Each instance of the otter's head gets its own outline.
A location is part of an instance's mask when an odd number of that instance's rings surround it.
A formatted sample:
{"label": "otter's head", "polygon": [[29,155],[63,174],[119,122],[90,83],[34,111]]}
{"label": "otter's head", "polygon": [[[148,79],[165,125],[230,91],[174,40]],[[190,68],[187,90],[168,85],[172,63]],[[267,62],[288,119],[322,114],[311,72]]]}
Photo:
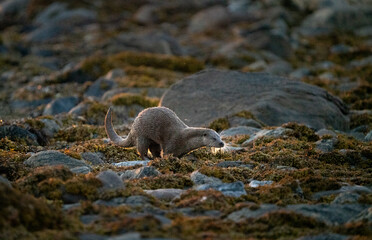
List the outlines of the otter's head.
{"label": "otter's head", "polygon": [[211,129],[205,129],[207,130],[203,131],[203,144],[204,142],[205,146],[212,147],[220,148],[224,147],[224,143],[221,139],[218,133]]}

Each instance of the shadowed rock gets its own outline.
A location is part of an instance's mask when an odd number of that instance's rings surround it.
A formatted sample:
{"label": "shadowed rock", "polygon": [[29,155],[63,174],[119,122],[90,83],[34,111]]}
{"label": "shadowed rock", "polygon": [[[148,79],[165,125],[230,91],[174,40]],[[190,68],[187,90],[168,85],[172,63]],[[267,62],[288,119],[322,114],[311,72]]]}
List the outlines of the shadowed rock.
{"label": "shadowed rock", "polygon": [[84,162],[73,158],[54,150],[50,150],[46,151],[43,151],[35,154],[29,158],[25,161],[24,160],[24,164],[31,167],[48,166],[62,165],[71,168],[86,166],[87,166]]}
{"label": "shadowed rock", "polygon": [[286,78],[259,73],[245,73],[234,71],[215,70],[205,70],[190,76],[173,85],[163,96],[160,105],[167,107],[175,111],[178,116],[187,124],[191,126],[207,126],[214,120],[246,110],[251,112],[258,119],[268,125],[274,126],[293,121],[305,124],[316,129],[326,128],[328,126],[342,130],[348,129],[349,120],[346,115],[348,110],[345,104],[338,98],[333,96],[321,88],[300,82],[292,81]]}

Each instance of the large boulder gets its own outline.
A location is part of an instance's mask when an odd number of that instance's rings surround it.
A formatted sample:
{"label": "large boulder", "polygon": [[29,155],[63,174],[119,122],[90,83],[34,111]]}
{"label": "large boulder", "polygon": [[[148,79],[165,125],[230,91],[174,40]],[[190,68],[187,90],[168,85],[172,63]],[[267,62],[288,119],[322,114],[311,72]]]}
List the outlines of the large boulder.
{"label": "large boulder", "polygon": [[169,90],[163,95],[160,105],[167,107],[175,111],[178,116],[187,124],[191,126],[207,126],[214,120],[243,111],[248,111],[261,121],[268,125],[279,125],[293,121],[305,124],[316,129],[331,127],[335,129],[344,130],[348,129],[349,120],[346,115],[348,110],[344,103],[338,98],[333,96],[323,89],[318,87],[285,78],[262,73],[244,73],[236,71],[227,71],[210,69],[202,71],[186,78],[171,86]]}

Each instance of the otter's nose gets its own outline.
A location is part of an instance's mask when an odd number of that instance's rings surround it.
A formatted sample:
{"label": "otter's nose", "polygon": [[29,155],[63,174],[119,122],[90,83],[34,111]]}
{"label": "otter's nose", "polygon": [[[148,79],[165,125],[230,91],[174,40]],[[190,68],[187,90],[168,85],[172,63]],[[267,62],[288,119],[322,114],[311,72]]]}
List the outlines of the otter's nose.
{"label": "otter's nose", "polygon": [[219,147],[222,147],[220,148],[224,147],[224,143],[222,142],[220,142],[219,145]]}

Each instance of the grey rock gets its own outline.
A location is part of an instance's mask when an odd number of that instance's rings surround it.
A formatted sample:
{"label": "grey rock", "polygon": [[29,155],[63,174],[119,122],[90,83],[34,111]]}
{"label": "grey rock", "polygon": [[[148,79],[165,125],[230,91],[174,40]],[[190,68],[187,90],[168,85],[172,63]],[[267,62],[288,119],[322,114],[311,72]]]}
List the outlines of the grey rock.
{"label": "grey rock", "polygon": [[159,8],[155,5],[148,4],[140,7],[134,15],[133,17],[134,21],[135,21],[141,24],[155,24],[158,19],[156,12],[158,9]]}
{"label": "grey rock", "polygon": [[354,49],[350,46],[342,44],[337,44],[339,45],[335,45],[330,48],[330,52],[333,54],[343,54],[351,52]]}
{"label": "grey rock", "polygon": [[360,28],[359,28],[354,31],[355,35],[356,35],[360,37],[372,37],[372,26],[368,26]]}
{"label": "grey rock", "polygon": [[278,62],[271,63],[266,67],[264,71],[271,74],[276,75],[286,76],[292,71],[292,67],[288,62],[284,61],[276,61]]}
{"label": "grey rock", "polygon": [[24,160],[24,164],[31,167],[48,166],[62,165],[71,169],[72,168],[78,167],[87,166],[84,162],[77,159],[75,159],[57,151],[53,150],[48,150],[46,151],[42,151],[35,154],[30,157],[25,161]]}
{"label": "grey rock", "polygon": [[146,204],[148,204],[150,203],[150,199],[148,197],[140,195],[133,195],[135,196],[130,196],[125,200],[125,204],[127,204],[133,206],[142,206]]}
{"label": "grey rock", "polygon": [[294,167],[286,166],[279,165],[275,167],[279,170],[288,171],[290,171],[296,170],[298,169]]}
{"label": "grey rock", "polygon": [[118,88],[116,89],[110,90],[105,93],[102,97],[102,101],[103,99],[105,101],[110,99],[114,96],[121,93],[141,94],[145,93],[144,92],[148,93],[145,95],[149,97],[153,97],[160,98],[166,91],[166,89],[162,88]]}
{"label": "grey rock", "polygon": [[336,190],[323,191],[319,192],[313,194],[312,198],[315,200],[317,200],[321,198],[322,197],[331,195],[336,194],[345,193],[343,192],[356,193],[371,193],[372,191],[372,189],[365,186],[353,185],[355,186],[342,186],[340,189]]}
{"label": "grey rock", "polygon": [[372,207],[368,207],[370,208],[366,209],[359,214],[353,218],[348,221],[350,222],[354,222],[365,221],[370,223],[371,221],[372,223]]}
{"label": "grey rock", "polygon": [[126,76],[126,74],[124,70],[120,68],[116,68],[111,70],[104,76],[105,79],[114,80],[120,78],[122,78]]}
{"label": "grey rock", "polygon": [[124,46],[126,50],[132,50],[146,52],[162,54],[175,55],[184,55],[184,50],[177,40],[168,34],[157,31],[150,31],[152,32],[138,33],[127,33],[121,34],[117,36],[116,41]]}
{"label": "grey rock", "polygon": [[8,20],[10,20],[6,18],[14,17],[13,18],[19,14],[26,11],[26,9],[28,6],[30,1],[28,0],[5,0],[7,1],[2,1],[0,5],[0,22],[2,22]]}
{"label": "grey rock", "polygon": [[56,115],[56,114],[68,112],[68,111],[78,104],[78,98],[76,97],[70,96],[72,97],[62,97],[54,100],[47,104],[43,112],[43,115]]}
{"label": "grey rock", "polygon": [[240,167],[252,169],[254,168],[254,165],[253,164],[249,164],[241,161],[225,161],[221,162],[215,165],[218,167],[224,168],[235,167]]}
{"label": "grey rock", "polygon": [[332,204],[343,204],[358,203],[360,196],[358,193],[350,192],[342,192],[344,193],[340,193],[332,202]]}
{"label": "grey rock", "polygon": [[[348,110],[345,104],[338,98],[331,95],[323,89],[300,82],[290,80],[286,78],[259,73],[244,73],[233,71],[229,71],[210,69],[199,72],[184,79],[171,86],[169,90],[163,95],[160,105],[167,107],[175,111],[178,116],[189,126],[208,126],[213,120],[224,117],[227,115],[233,115],[241,111],[250,111],[254,116],[267,125],[274,126],[293,121],[304,124],[316,129],[320,129],[330,125],[336,129],[344,130],[348,128],[348,118],[346,114]],[[223,98],[223,104],[220,103]]]}
{"label": "grey rock", "polygon": [[132,170],[128,170],[123,173],[120,177],[122,180],[133,179],[138,179],[146,177],[153,177],[161,175],[161,173],[152,166],[143,166],[143,167],[136,169]]}
{"label": "grey rock", "polygon": [[269,185],[273,184],[273,181],[264,181],[252,180],[251,182],[250,180],[249,186],[253,188],[257,188],[261,186]]}
{"label": "grey rock", "polygon": [[79,203],[65,204],[63,204],[62,209],[62,210],[67,211],[71,210],[72,209],[76,209],[80,207],[81,205],[80,201]]}
{"label": "grey rock", "polygon": [[44,124],[44,126],[41,130],[42,133],[47,137],[51,138],[55,135],[54,134],[58,132],[61,128],[60,124],[56,121],[57,120],[52,119],[43,118],[39,120]]}
{"label": "grey rock", "polygon": [[124,204],[125,204],[125,198],[121,197],[115,197],[117,198],[113,198],[109,200],[102,200],[100,199],[94,202],[95,204],[103,206],[114,207]]}
{"label": "grey rock", "polygon": [[122,189],[124,188],[124,184],[123,182],[118,175],[118,174],[111,170],[107,170],[107,171],[102,172],[95,177],[101,181],[103,185],[101,188],[101,190],[113,190]]}
{"label": "grey rock", "polygon": [[125,167],[139,165],[143,165],[147,166],[150,161],[151,160],[146,160],[142,161],[125,161],[117,163],[113,163],[114,166],[121,167]]}
{"label": "grey rock", "polygon": [[239,222],[246,219],[253,218],[257,218],[262,216],[267,213],[275,211],[279,209],[279,207],[273,204],[261,204],[259,208],[255,210],[252,210],[248,208],[244,208],[234,212],[230,213],[226,218],[235,222]]}
{"label": "grey rock", "polygon": [[32,32],[27,36],[27,40],[31,42],[38,43],[46,42],[55,38],[61,35],[72,31],[76,27],[82,26],[86,24],[94,22],[96,19],[96,13],[90,10],[84,9],[80,9],[62,10],[62,8],[55,13],[50,15],[42,12],[43,16],[39,16],[44,20],[42,25]]}
{"label": "grey rock", "polygon": [[140,233],[134,232],[131,232],[123,234],[117,236],[113,236],[106,239],[108,240],[141,240],[141,236]]}
{"label": "grey rock", "polygon": [[368,6],[358,7],[360,6],[341,6],[343,7],[327,8],[323,8],[316,11],[305,19],[302,24],[301,29],[305,30],[303,33],[307,34],[308,33],[314,34],[315,33],[323,34],[338,30],[341,31],[345,31],[352,30],[368,25],[372,22],[372,8]]}
{"label": "grey rock", "polygon": [[1,126],[0,127],[0,138],[4,138],[6,137],[10,140],[15,141],[20,140],[24,140],[27,144],[32,145],[39,145],[37,140],[37,136],[34,134],[25,129],[15,125],[3,125]]}
{"label": "grey rock", "polygon": [[333,151],[338,140],[336,139],[338,138],[332,137],[334,138],[326,139],[322,139],[318,140],[315,144],[316,144],[316,150],[326,153]]}
{"label": "grey rock", "polygon": [[0,183],[4,184],[11,188],[12,186],[10,181],[6,178],[0,175]]}
{"label": "grey rock", "polygon": [[295,70],[289,74],[290,79],[291,78],[298,79],[302,79],[304,77],[309,76],[311,72],[310,69],[306,68],[299,68]]}
{"label": "grey rock", "polygon": [[158,189],[154,190],[144,190],[146,193],[158,199],[166,201],[171,201],[176,198],[180,197],[186,190],[178,189]]}
{"label": "grey rock", "polygon": [[249,139],[242,143],[242,146],[247,146],[249,145],[256,140],[263,137],[268,137],[277,138],[286,136],[289,132],[294,131],[291,129],[280,127],[277,128],[273,129],[270,130],[266,129],[261,130],[250,137]]}
{"label": "grey rock", "polygon": [[72,172],[76,174],[86,174],[91,172],[91,168],[87,166],[82,166],[78,167],[75,167],[70,169],[71,171]]}
{"label": "grey rock", "polygon": [[191,180],[195,185],[210,184],[222,184],[222,181],[220,179],[213,177],[209,177],[203,174],[202,175],[199,171],[195,171],[191,173],[190,178],[191,176]]}
{"label": "grey rock", "polygon": [[69,110],[68,114],[79,116],[81,116],[85,114],[90,106],[91,106],[91,104],[87,102],[80,102],[79,104]]}
{"label": "grey rock", "polygon": [[354,217],[359,214],[367,208],[365,205],[355,204],[341,204],[343,205],[335,204],[317,204],[313,205],[299,204],[297,205],[288,205],[285,209],[301,214],[305,216],[312,217],[330,226],[334,226],[344,224]]}
{"label": "grey rock", "polygon": [[85,153],[81,153],[81,157],[86,161],[88,162],[94,166],[100,165],[104,164],[104,162],[101,157],[99,153],[87,152],[83,152]]}
{"label": "grey rock", "polygon": [[315,235],[304,236],[296,239],[299,240],[344,240],[349,239],[349,236],[342,235],[333,233],[325,233],[321,234]]}
{"label": "grey rock", "polygon": [[368,65],[372,65],[372,56],[367,57],[362,59],[357,60],[353,60],[350,64],[350,66],[355,67],[363,67]]}
{"label": "grey rock", "polygon": [[329,135],[333,137],[337,137],[337,135],[334,131],[326,129],[321,129],[317,131],[316,130],[316,135],[320,136],[318,137],[322,137],[328,135]]}
{"label": "grey rock", "polygon": [[85,97],[90,97],[94,99],[99,99],[103,96],[105,92],[115,88],[117,87],[117,83],[115,81],[101,77],[102,78],[97,79],[87,90],[84,94]]}
{"label": "grey rock", "polygon": [[191,33],[196,33],[213,30],[219,27],[226,25],[231,21],[229,13],[225,7],[217,5],[206,9],[202,10],[191,17],[188,28],[188,32]]}
{"label": "grey rock", "polygon": [[365,137],[364,141],[368,141],[366,142],[372,141],[372,131],[369,131],[367,135]]}
{"label": "grey rock", "polygon": [[80,217],[80,220],[83,224],[88,225],[86,224],[90,224],[96,221],[101,219],[101,216],[97,214],[89,214],[85,215],[81,215]]}
{"label": "grey rock", "polygon": [[224,130],[220,133],[220,135],[222,138],[225,137],[229,137],[241,135],[252,135],[260,131],[260,129],[252,127],[242,126],[237,126],[239,127],[235,127]]}
{"label": "grey rock", "polygon": [[255,128],[259,128],[263,127],[263,124],[260,123],[253,119],[248,119],[241,117],[233,116],[228,118],[230,125],[233,127],[245,126]]}
{"label": "grey rock", "polygon": [[197,190],[204,190],[213,189],[219,191],[226,196],[237,197],[239,197],[247,194],[244,188],[244,186],[243,182],[239,181],[231,183],[224,183],[214,184],[216,183],[209,184],[205,184],[199,185],[194,188]]}
{"label": "grey rock", "polygon": [[35,17],[34,23],[38,24],[39,25],[45,24],[48,21],[52,19],[56,16],[60,14],[67,9],[67,4],[59,2],[54,2],[48,6]]}
{"label": "grey rock", "polygon": [[106,240],[109,238],[106,236],[90,233],[81,233],[80,235],[79,233],[78,239],[81,240]]}

